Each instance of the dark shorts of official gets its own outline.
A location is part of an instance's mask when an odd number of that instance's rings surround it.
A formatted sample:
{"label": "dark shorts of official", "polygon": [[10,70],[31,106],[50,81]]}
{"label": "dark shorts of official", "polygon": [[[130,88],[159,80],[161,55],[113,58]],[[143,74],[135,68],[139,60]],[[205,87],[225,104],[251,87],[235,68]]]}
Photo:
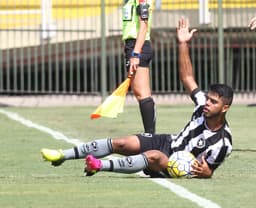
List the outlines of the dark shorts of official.
{"label": "dark shorts of official", "polygon": [[165,154],[169,159],[170,154],[171,136],[170,134],[155,134],[141,133],[143,134],[139,134],[135,135],[139,138],[141,148],[141,152],[145,152],[151,150],[158,150]]}
{"label": "dark shorts of official", "polygon": [[[152,59],[153,55],[152,47],[151,46],[151,42],[147,40],[144,43],[143,48],[142,46],[141,56],[139,64],[140,67],[149,67],[149,65]],[[124,50],[125,54],[125,58],[126,68],[128,72],[130,65],[130,60],[131,54],[134,49],[134,48],[136,41],[135,39],[127,39],[129,40],[125,40],[125,46]]]}

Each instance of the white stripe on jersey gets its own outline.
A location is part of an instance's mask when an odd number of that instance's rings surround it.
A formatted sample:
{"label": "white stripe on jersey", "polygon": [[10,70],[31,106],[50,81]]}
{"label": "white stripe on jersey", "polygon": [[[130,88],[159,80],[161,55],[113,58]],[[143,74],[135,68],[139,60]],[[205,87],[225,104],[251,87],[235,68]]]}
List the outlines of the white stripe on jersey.
{"label": "white stripe on jersey", "polygon": [[196,106],[194,110],[194,112],[201,106],[205,105],[206,101],[205,93],[201,91],[198,91],[194,96],[195,100],[196,98],[196,104],[195,102]]}
{"label": "white stripe on jersey", "polygon": [[[189,135],[191,132],[193,130],[204,122],[204,118],[202,117],[200,117],[196,119],[191,121],[190,122],[180,133],[172,143],[171,146],[171,148],[174,148],[180,146],[183,141],[185,137],[189,136]],[[191,151],[192,149],[191,147],[191,149],[187,147],[186,148],[187,151]]]}

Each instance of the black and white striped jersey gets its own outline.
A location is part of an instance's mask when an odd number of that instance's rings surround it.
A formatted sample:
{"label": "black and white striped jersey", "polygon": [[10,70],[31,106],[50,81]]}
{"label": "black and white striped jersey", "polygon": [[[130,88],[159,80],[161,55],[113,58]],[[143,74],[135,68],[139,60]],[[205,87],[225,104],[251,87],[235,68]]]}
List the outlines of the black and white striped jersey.
{"label": "black and white striped jersey", "polygon": [[175,151],[184,150],[189,151],[194,154],[196,158],[200,161],[203,154],[208,164],[211,169],[216,169],[232,151],[232,138],[230,129],[226,121],[222,128],[216,131],[212,131],[207,127],[203,113],[203,108],[206,102],[206,98],[204,93],[198,89],[191,94],[191,97],[195,104],[195,108],[191,119],[178,135],[172,135],[171,149],[175,152]]}

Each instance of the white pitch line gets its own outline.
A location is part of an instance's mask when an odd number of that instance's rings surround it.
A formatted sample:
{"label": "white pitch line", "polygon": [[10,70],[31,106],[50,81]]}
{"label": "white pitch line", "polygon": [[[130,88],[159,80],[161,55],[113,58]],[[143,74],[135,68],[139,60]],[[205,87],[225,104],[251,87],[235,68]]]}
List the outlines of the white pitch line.
{"label": "white pitch line", "polygon": [[150,178],[152,181],[164,187],[165,187],[173,192],[177,195],[183,198],[185,198],[195,203],[199,206],[205,208],[219,208],[221,207],[217,204],[209,200],[192,193],[183,187],[169,181],[165,179],[157,178]]}
{"label": "white pitch line", "polygon": [[[180,197],[187,199],[193,202],[199,206],[199,207],[208,208],[221,208],[219,205],[209,200],[192,193],[183,187],[169,181],[170,180],[159,178],[148,178],[152,181],[168,189]],[[0,109],[0,113],[4,114],[5,115],[11,119],[16,121],[28,127],[36,129],[51,135],[54,139],[61,140],[63,140],[69,143],[76,145],[83,142],[77,139],[72,139],[67,137],[62,133],[58,131],[53,130],[49,128],[35,123],[29,120],[24,118],[16,113]],[[137,175],[143,176],[145,175],[141,172]]]}
{"label": "white pitch line", "polygon": [[56,131],[44,126],[36,124],[29,120],[22,117],[16,113],[8,111],[7,111],[0,109],[0,113],[4,114],[11,119],[16,121],[28,127],[33,128],[34,128],[41,131],[51,135],[51,136],[57,140],[63,140],[69,143],[76,145],[82,142],[77,139],[72,139],[67,137],[63,134],[60,132]]}

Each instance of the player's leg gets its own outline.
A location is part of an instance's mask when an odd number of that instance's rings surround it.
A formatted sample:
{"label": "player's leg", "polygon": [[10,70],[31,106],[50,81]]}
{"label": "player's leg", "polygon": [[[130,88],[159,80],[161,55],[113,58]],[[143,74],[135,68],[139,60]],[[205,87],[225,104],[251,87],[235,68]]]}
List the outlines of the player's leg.
{"label": "player's leg", "polygon": [[167,155],[160,151],[156,150],[151,150],[153,151],[148,151],[144,153],[148,161],[148,165],[149,164],[147,168],[152,171],[157,172],[159,172],[167,168],[168,163],[168,159]]}
{"label": "player's leg", "polygon": [[[147,134],[140,134],[138,135],[137,135],[140,141],[141,151],[141,152],[145,152],[149,150],[154,150],[152,149],[158,150],[163,153],[168,157],[169,157],[169,153],[171,137],[169,134],[153,134],[155,135]],[[153,178],[161,176],[161,178],[163,174],[161,172],[161,175],[158,171],[154,171],[148,167],[143,170],[144,174],[148,175]]]}
{"label": "player's leg", "polygon": [[58,166],[60,165],[66,160],[78,159],[83,158],[89,154],[94,154],[95,157],[98,157],[107,155],[111,153],[112,153],[112,146],[110,137],[105,139],[100,139],[93,141],[85,143],[81,143],[76,146],[72,148],[61,150],[63,149],[54,150],[56,149],[47,149],[45,148],[41,149],[41,153],[43,158],[47,161],[51,161],[53,166]]}
{"label": "player's leg", "polygon": [[86,164],[86,168],[87,176],[90,176],[94,174],[99,171],[108,171],[120,173],[135,173],[143,170],[147,168],[153,171],[158,172],[163,170],[167,168],[168,158],[165,154],[157,150],[151,150],[144,153],[140,154],[123,157],[119,158],[119,157],[112,158],[109,160],[102,160],[94,158],[92,155],[88,155],[85,160]]}
{"label": "player's leg", "polygon": [[88,155],[92,155],[97,158],[105,157],[106,156],[113,153],[117,153],[126,155],[131,154],[137,154],[140,149],[139,142],[137,136],[127,136],[127,137],[115,139],[113,140],[109,138],[104,139],[100,139],[85,143],[82,143],[72,148],[63,150],[45,149],[45,148],[41,150],[42,157],[46,160],[52,162],[53,167],[54,166],[58,166],[62,164],[65,160],[68,160],[84,158]]}
{"label": "player's leg", "polygon": [[[138,134],[132,142],[134,146],[130,146],[130,144],[128,148],[125,145],[129,144],[122,139],[120,140],[113,140],[113,144],[119,151],[115,150],[116,153],[120,153],[128,157],[114,158],[110,160],[99,160],[90,155],[91,156],[86,157],[86,161],[87,167],[86,166],[87,175],[92,175],[98,171],[110,171],[124,173],[132,173],[147,169],[150,171],[150,177],[153,172],[154,176],[162,169],[166,168],[169,155],[169,135],[165,134],[156,134],[152,135],[148,134]],[[130,147],[130,152],[126,150]],[[123,138],[126,139],[132,139],[130,138]],[[159,174],[156,175],[159,176]]]}

